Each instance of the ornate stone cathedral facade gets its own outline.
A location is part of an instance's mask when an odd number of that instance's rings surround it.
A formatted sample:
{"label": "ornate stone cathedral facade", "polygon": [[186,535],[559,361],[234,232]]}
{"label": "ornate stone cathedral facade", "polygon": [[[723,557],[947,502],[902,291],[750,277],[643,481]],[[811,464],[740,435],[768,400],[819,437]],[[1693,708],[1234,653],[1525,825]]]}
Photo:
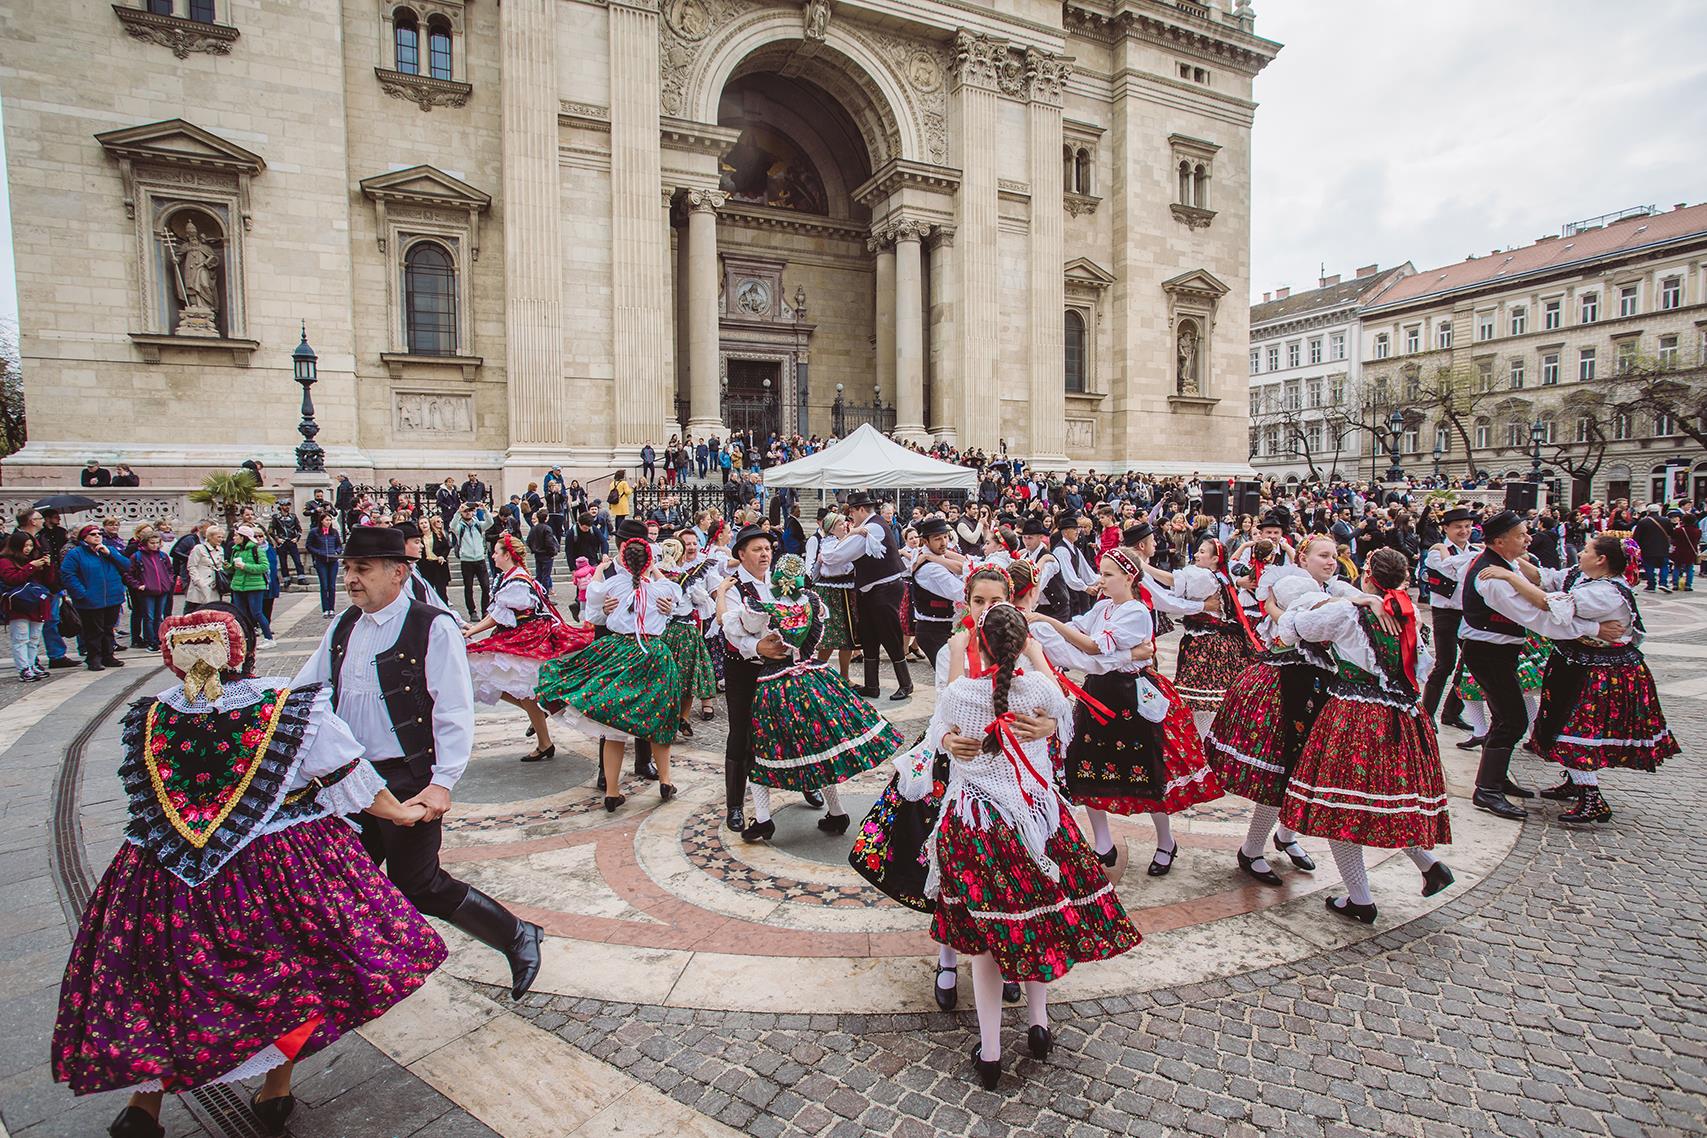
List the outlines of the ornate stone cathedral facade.
{"label": "ornate stone cathedral facade", "polygon": [[158,484],[255,457],[285,465],[298,436],[291,356],[303,326],[320,359],[314,397],[330,469],[386,478],[501,471],[507,485],[553,465],[604,469],[678,433],[836,433],[870,420],[906,439],[943,438],[1060,466],[1216,472],[1245,466],[1252,80],[1280,46],[1257,36],[1246,0],[262,0],[122,0],[109,4],[19,4],[0,9],[0,67],[20,303],[30,443],[6,464],[14,480],[62,478],[89,457],[129,462]]}

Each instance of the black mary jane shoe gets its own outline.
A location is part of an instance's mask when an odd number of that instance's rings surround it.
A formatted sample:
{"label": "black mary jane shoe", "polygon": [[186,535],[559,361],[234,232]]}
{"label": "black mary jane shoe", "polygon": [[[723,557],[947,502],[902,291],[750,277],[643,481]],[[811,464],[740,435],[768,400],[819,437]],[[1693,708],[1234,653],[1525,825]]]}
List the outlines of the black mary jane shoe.
{"label": "black mary jane shoe", "polygon": [[736,833],[740,833],[746,828],[746,822],[742,811],[737,809],[729,811],[726,815],[725,824],[727,828]]}
{"label": "black mary jane shoe", "polygon": [[607,795],[603,800],[604,808],[607,813],[613,813],[626,802],[626,796],[622,795],[611,796]]}
{"label": "black mary jane shoe", "polygon": [[677,793],[676,788],[671,784],[659,781],[659,791],[661,800],[668,803]]}
{"label": "black mary jane shoe", "polygon": [[981,1045],[974,1047],[971,1057],[979,1080],[984,1089],[991,1091],[995,1091],[1000,1081],[1001,1069],[1000,1059],[985,1061],[981,1056]]}
{"label": "black mary jane shoe", "polygon": [[107,1129],[107,1133],[113,1138],[164,1138],[165,1130],[156,1119],[139,1107],[127,1106]]}
{"label": "black mary jane shoe", "polygon": [[1560,784],[1542,789],[1539,793],[1540,798],[1552,801],[1574,801],[1579,795],[1579,787],[1566,776]]}
{"label": "black mary jane shoe", "polygon": [[1117,847],[1112,847],[1107,851],[1101,852],[1097,852],[1096,855],[1100,863],[1106,867],[1113,867],[1117,863],[1118,857]]}
{"label": "black mary jane shoe", "polygon": [[1353,903],[1343,897],[1329,897],[1325,899],[1325,907],[1332,913],[1343,918],[1368,925],[1374,925],[1377,914],[1377,908],[1374,904],[1362,905]]}
{"label": "black mary jane shoe", "polygon": [[1441,719],[1441,726],[1446,727],[1451,727],[1467,731],[1473,731],[1474,729],[1460,717],[1450,719]]}
{"label": "black mary jane shoe", "polygon": [[294,1111],[296,1104],[295,1096],[288,1094],[272,1099],[260,1100],[258,1090],[250,1100],[250,1109],[260,1123],[263,1131],[269,1138],[284,1135],[286,1131],[286,1123]]}
{"label": "black mary jane shoe", "polygon": [[1424,883],[1421,892],[1422,896],[1429,897],[1443,891],[1454,883],[1455,877],[1445,862],[1437,861],[1423,873]]}
{"label": "black mary jane shoe", "polygon": [[1481,749],[1486,741],[1486,735],[1479,735],[1471,737],[1456,744],[1456,748],[1467,751]]}
{"label": "black mary jane shoe", "polygon": [[810,789],[802,791],[802,799],[805,804],[814,809],[824,809],[825,803],[821,793],[817,789]]}
{"label": "black mary jane shoe", "polygon": [[1531,791],[1520,786],[1508,777],[1501,788],[1504,794],[1510,798],[1522,800],[1532,799],[1536,797],[1535,792]]}
{"label": "black mary jane shoe", "polygon": [[1242,872],[1254,879],[1265,884],[1273,886],[1280,886],[1284,883],[1277,873],[1271,868],[1260,871],[1253,867],[1256,860],[1245,855],[1241,849],[1237,853],[1238,865]]}
{"label": "black mary jane shoe", "polygon": [[694,738],[694,730],[686,716],[678,718],[677,733],[678,737],[690,738]]}
{"label": "black mary jane shoe", "polygon": [[535,751],[521,757],[520,761],[524,763],[535,763],[554,759],[556,753],[555,744],[547,746],[543,751]]}
{"label": "black mary jane shoe", "polygon": [[933,982],[933,987],[935,1000],[938,1007],[945,1012],[954,1010],[957,1005],[957,985],[945,988],[936,982],[942,974],[947,973],[957,975],[957,968],[937,965]]}
{"label": "black mary jane shoe", "polygon": [[753,843],[760,841],[767,841],[774,837],[776,830],[774,820],[767,820],[762,822],[754,822],[741,831],[741,836],[744,842]]}
{"label": "black mary jane shoe", "polygon": [[1286,855],[1294,867],[1305,872],[1313,872],[1317,867],[1316,863],[1298,842],[1296,838],[1290,842],[1282,842],[1276,834],[1274,844],[1277,850]]}
{"label": "black mary jane shoe", "polygon": [[702,708],[699,713],[699,718],[705,722],[709,722],[713,720],[715,716],[715,712],[711,709],[707,708]]}
{"label": "black mary jane shoe", "polygon": [[1014,982],[1004,982],[1002,992],[1002,999],[1005,1004],[1017,1004],[1022,998],[1021,984]]}
{"label": "black mary jane shoe", "polygon": [[[1176,841],[1172,850],[1163,852],[1158,846],[1156,853],[1147,869],[1147,875],[1151,877],[1162,877],[1168,875],[1179,855],[1179,847]],[[1164,852],[1168,859],[1165,863],[1161,859]]]}
{"label": "black mary jane shoe", "polygon": [[1476,808],[1508,820],[1521,821],[1527,816],[1526,811],[1510,802],[1502,791],[1495,789],[1478,788],[1473,793],[1472,804]]}
{"label": "black mary jane shoe", "polygon": [[850,816],[845,813],[842,814],[828,814],[817,820],[817,828],[826,834],[839,835],[843,834],[847,831],[850,821]]}
{"label": "black mary jane shoe", "polygon": [[1028,1047],[1031,1055],[1034,1059],[1042,1061],[1047,1059],[1053,1048],[1053,1038],[1049,1029],[1045,1026],[1038,1026],[1034,1025],[1028,1029],[1027,1036]]}

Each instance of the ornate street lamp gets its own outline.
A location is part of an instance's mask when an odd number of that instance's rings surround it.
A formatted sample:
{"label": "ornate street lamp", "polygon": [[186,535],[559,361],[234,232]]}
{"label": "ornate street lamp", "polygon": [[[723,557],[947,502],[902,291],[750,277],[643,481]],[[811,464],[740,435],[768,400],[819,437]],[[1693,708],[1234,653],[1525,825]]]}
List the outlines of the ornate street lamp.
{"label": "ornate street lamp", "polygon": [[844,387],[843,383],[836,383],[835,388],[835,398],[832,405],[832,432],[838,439],[844,436],[845,420]]}
{"label": "ornate street lamp", "polygon": [[1545,434],[1545,428],[1543,423],[1539,418],[1532,424],[1530,435],[1532,443],[1532,469],[1530,477],[1530,481],[1538,486],[1542,480],[1542,466],[1541,447]]}
{"label": "ornate street lamp", "polygon": [[1400,463],[1399,442],[1404,423],[1404,418],[1400,410],[1394,409],[1389,415],[1387,423],[1389,437],[1390,465],[1388,475],[1388,482],[1398,482],[1404,480],[1404,472]]}
{"label": "ornate street lamp", "polygon": [[1433,475],[1438,480],[1441,476],[1441,463],[1444,451],[1440,438],[1437,436],[1433,452]]}
{"label": "ornate street lamp", "polygon": [[301,420],[297,428],[304,441],[295,448],[296,470],[303,473],[323,473],[325,461],[324,449],[314,440],[320,429],[315,421],[310,389],[317,379],[317,355],[307,341],[305,321],[303,322],[300,343],[292,353],[294,381],[302,385]]}

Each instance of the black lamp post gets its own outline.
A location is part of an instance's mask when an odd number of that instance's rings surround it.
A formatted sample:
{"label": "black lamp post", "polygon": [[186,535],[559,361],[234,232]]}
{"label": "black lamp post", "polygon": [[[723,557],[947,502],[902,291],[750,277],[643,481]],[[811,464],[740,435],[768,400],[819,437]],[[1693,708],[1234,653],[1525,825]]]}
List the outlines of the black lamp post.
{"label": "black lamp post", "polygon": [[801,330],[806,317],[807,298],[803,286],[798,286],[794,298],[794,325],[796,396],[796,433],[806,437],[810,433],[808,421],[809,373],[809,363],[801,358]]}
{"label": "black lamp post", "polygon": [[1437,481],[1441,476],[1441,463],[1444,451],[1440,438],[1437,436],[1433,451],[1433,475]]}
{"label": "black lamp post", "polygon": [[836,394],[832,406],[832,433],[839,439],[845,435],[845,418],[844,385],[838,382],[835,387]]}
{"label": "black lamp post", "polygon": [[315,421],[310,389],[317,379],[317,355],[306,340],[306,326],[303,322],[300,343],[292,353],[294,380],[302,386],[301,420],[297,428],[304,441],[295,448],[296,471],[306,473],[323,473],[325,461],[323,448],[314,440],[320,429]]}
{"label": "black lamp post", "polygon": [[1387,423],[1389,436],[1390,464],[1387,477],[1389,482],[1398,482],[1404,480],[1404,472],[1400,463],[1399,442],[1404,423],[1404,418],[1400,411],[1396,409],[1390,413]]}
{"label": "black lamp post", "polygon": [[1532,443],[1532,466],[1530,481],[1538,486],[1542,480],[1542,466],[1541,447],[1545,434],[1545,428],[1543,423],[1539,418],[1532,424],[1530,435]]}

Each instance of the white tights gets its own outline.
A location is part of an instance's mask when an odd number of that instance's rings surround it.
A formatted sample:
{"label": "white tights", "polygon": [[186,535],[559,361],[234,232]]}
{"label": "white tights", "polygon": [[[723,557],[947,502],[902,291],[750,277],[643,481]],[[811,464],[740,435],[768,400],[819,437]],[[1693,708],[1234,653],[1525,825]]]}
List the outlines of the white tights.
{"label": "white tights", "polygon": [[[1355,904],[1364,905],[1372,904],[1364,856],[1364,847],[1355,843],[1330,840],[1329,845],[1334,860],[1348,891],[1348,899]],[[1440,861],[1431,851],[1411,846],[1403,851],[1418,870],[1425,873]]]}
{"label": "white tights", "polygon": [[1093,834],[1095,852],[1103,855],[1115,847],[1106,811],[1088,807],[1087,813]]}
{"label": "white tights", "polygon": [[1156,861],[1163,866],[1169,866],[1178,850],[1178,844],[1172,833],[1170,817],[1165,812],[1153,811],[1150,815],[1157,837]]}
{"label": "white tights", "polygon": [[1289,845],[1296,841],[1297,833],[1279,824],[1280,807],[1257,805],[1253,807],[1251,822],[1241,852],[1252,861],[1254,870],[1262,872],[1270,868],[1264,855],[1269,836],[1272,831],[1280,844]]}
{"label": "white tights", "polygon": [[753,820],[759,824],[771,820],[771,791],[769,787],[748,783],[753,803]]}
{"label": "white tights", "polygon": [[1579,786],[1598,786],[1598,773],[1594,771],[1583,771],[1567,768],[1565,772],[1573,784]]}
{"label": "white tights", "polygon": [[[999,1059],[1001,1052],[1001,1027],[1003,1007],[1001,995],[1004,981],[992,954],[984,953],[971,958],[975,1006],[980,1032],[980,1057],[986,1061]],[[1047,998],[1047,986],[1042,982],[1028,981],[1024,985],[1028,1006],[1029,1026],[1048,1026]]]}
{"label": "white tights", "polygon": [[839,815],[844,813],[839,796],[839,784],[831,784],[820,788],[819,792],[825,800],[828,815]]}

